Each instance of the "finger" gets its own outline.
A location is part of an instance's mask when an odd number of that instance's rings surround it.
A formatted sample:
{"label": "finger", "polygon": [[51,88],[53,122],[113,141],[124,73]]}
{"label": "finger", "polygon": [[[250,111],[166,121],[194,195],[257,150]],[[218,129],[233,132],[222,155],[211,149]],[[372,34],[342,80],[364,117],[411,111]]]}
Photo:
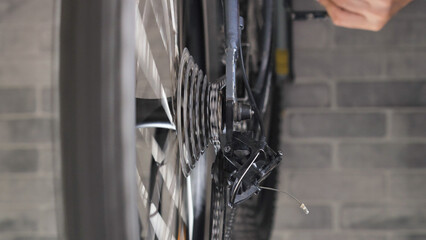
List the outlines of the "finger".
{"label": "finger", "polygon": [[335,5],[341,8],[351,12],[357,13],[361,15],[367,10],[370,9],[370,6],[368,2],[364,0],[331,0]]}
{"label": "finger", "polygon": [[362,15],[352,12],[343,9],[330,0],[319,0],[319,1],[326,9],[332,20],[335,25],[343,27],[352,28],[372,30],[368,28],[368,22],[366,18]]}
{"label": "finger", "polygon": [[395,15],[399,10],[403,8],[411,2],[413,1],[411,0],[407,0],[403,1],[397,1],[397,3],[392,6],[391,11],[391,16]]}

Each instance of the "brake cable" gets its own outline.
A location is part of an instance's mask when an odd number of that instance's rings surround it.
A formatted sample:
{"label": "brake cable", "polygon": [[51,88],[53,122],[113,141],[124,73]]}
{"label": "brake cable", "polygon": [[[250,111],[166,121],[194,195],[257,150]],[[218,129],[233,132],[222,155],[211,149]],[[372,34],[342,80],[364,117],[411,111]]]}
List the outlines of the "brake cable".
{"label": "brake cable", "polygon": [[[239,39],[239,43],[240,61],[242,69],[243,75],[243,79],[244,85],[248,95],[250,102],[251,105],[254,111],[256,117],[258,121],[260,128],[261,140],[264,141],[266,137],[265,138],[265,134],[263,120],[260,115],[260,113],[255,100],[248,81],[244,64],[244,60],[243,56],[241,40],[241,35],[240,33]],[[243,21],[241,16],[240,18],[240,30],[244,29],[243,28]]]}

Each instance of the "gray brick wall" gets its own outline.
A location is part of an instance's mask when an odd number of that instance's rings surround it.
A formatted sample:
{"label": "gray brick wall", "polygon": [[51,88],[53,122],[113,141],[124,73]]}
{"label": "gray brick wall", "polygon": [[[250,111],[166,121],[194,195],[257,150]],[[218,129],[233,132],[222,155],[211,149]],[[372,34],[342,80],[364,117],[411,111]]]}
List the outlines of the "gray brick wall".
{"label": "gray brick wall", "polygon": [[52,117],[50,99],[51,91],[47,91],[51,84],[52,32],[53,24],[54,0],[0,0],[0,240],[20,240],[29,239],[44,240],[56,238],[56,224],[54,203],[52,166],[51,155]]}
{"label": "gray brick wall", "polygon": [[[300,22],[295,25],[296,69],[297,78],[295,84],[286,86],[283,102],[282,147],[285,157],[280,178],[280,188],[291,191],[309,206],[312,214],[305,216],[287,196],[279,196],[274,238],[278,240],[426,240],[426,123],[426,0],[416,0],[405,9],[381,32],[373,33],[332,27],[329,21]],[[51,130],[52,121],[51,86],[52,25],[54,0],[0,0],[0,240],[17,240],[32,239],[39,240],[56,239],[56,224],[53,193]],[[298,9],[319,8],[313,0],[296,0],[295,5]]]}
{"label": "gray brick wall", "polygon": [[[284,94],[281,131],[282,149],[285,153],[279,188],[287,190],[306,203],[311,210],[311,214],[306,216],[291,199],[282,194],[279,198],[273,239],[278,240],[415,240],[426,239],[426,128],[426,1],[416,0],[401,12],[381,31],[377,33],[333,27],[330,21],[299,22],[295,24],[295,64],[297,77],[295,83],[286,85]],[[295,6],[299,9],[320,9],[315,1],[305,0],[295,0]]]}

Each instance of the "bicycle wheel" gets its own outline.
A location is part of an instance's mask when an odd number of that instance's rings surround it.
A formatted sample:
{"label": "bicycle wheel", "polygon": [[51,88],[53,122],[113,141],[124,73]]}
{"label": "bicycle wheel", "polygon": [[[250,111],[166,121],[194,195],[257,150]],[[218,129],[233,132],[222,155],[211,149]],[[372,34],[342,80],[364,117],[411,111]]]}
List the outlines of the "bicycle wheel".
{"label": "bicycle wheel", "polygon": [[[71,239],[222,239],[230,236],[233,220],[226,213],[226,180],[222,175],[222,169],[216,158],[219,147],[219,136],[222,113],[220,95],[223,80],[224,68],[221,62],[224,41],[222,7],[220,1],[174,0],[105,0],[101,1],[63,0],[61,8],[60,81],[62,168],[66,236]],[[270,74],[268,79],[262,88],[261,101],[268,105],[264,93],[272,89]],[[258,203],[257,207],[241,207],[269,214]],[[269,116],[271,108],[265,108],[264,115]],[[252,229],[260,229],[258,224]]]}
{"label": "bicycle wheel", "polygon": [[[206,79],[199,69],[209,69],[209,78],[215,79],[215,65],[219,60],[212,51],[217,43],[204,36],[217,33],[212,25],[216,18],[216,3],[187,0],[183,1],[150,1],[114,0],[94,1],[64,0],[61,7],[60,78],[62,169],[66,237],[70,239],[206,239],[216,230],[211,223],[222,217],[218,215],[211,216],[211,166],[216,156],[212,146],[207,146],[205,138],[197,138],[197,146],[204,145],[199,154],[197,164],[191,163],[188,170],[184,162],[180,163],[182,149],[193,148],[195,143],[189,140],[188,134],[195,140],[194,133],[175,126],[177,102],[181,100],[176,97],[177,89],[185,87],[182,93],[186,101],[178,104],[180,109],[206,108],[207,102],[202,106],[196,101],[188,101],[189,95],[192,99],[206,97]],[[203,96],[197,91],[190,90],[183,82],[178,86],[179,70],[185,55],[187,59],[184,71],[191,69],[191,76],[179,77],[192,82],[191,89],[204,87]],[[185,111],[184,124],[201,127],[201,116]],[[209,29],[204,32],[204,25],[209,25]],[[181,139],[186,133],[186,143]],[[194,78],[200,80],[196,85]],[[204,14],[209,9],[210,14]],[[190,50],[185,52],[184,47]]]}

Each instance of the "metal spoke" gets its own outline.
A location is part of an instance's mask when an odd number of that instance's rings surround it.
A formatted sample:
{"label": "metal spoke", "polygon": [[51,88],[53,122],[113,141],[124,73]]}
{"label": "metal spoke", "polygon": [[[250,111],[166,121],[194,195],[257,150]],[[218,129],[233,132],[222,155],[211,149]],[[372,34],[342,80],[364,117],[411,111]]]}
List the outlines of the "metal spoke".
{"label": "metal spoke", "polygon": [[[140,205],[139,210],[144,209],[150,209],[149,215],[149,219],[152,226],[155,232],[156,236],[160,239],[170,239],[174,240],[177,239],[173,235],[171,230],[164,220],[160,214],[158,214],[157,208],[154,203],[148,203],[148,191],[147,193],[146,188],[144,185],[141,180],[141,178],[137,172],[138,186],[139,197],[138,200],[138,205]],[[141,217],[143,214],[141,211],[140,213]]]}
{"label": "metal spoke", "polygon": [[[177,155],[177,142],[175,134],[171,133],[170,132],[166,140],[167,145],[164,147],[165,151],[162,150],[152,134],[149,129],[139,129],[139,134],[143,137],[146,148],[142,149],[138,155],[138,160],[137,164],[138,172],[144,179],[150,179],[146,176],[142,175],[143,169],[148,167],[147,165],[147,161],[143,162],[143,158],[139,157],[141,154],[146,153],[150,154],[150,149],[152,149],[152,156],[157,164],[159,165],[159,172],[162,178],[165,183],[165,187],[168,192],[175,207],[179,209],[179,201],[180,187],[178,184],[178,182],[180,171],[176,157]],[[185,224],[187,221],[186,216],[181,212],[181,216]]]}

